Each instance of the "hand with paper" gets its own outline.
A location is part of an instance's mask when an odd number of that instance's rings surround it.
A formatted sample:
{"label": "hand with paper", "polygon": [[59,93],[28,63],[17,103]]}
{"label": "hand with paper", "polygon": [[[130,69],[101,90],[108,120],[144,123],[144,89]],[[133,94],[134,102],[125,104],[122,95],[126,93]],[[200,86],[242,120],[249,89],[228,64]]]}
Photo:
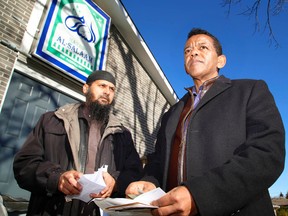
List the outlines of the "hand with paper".
{"label": "hand with paper", "polygon": [[103,198],[110,197],[114,189],[116,182],[115,180],[108,172],[104,171],[102,172],[102,176],[106,186],[103,190],[98,193],[97,193],[94,192],[89,195],[93,198]]}
{"label": "hand with paper", "polygon": [[133,213],[137,212],[137,215],[151,215],[150,210],[153,209],[158,208],[157,206],[149,204],[153,201],[156,200],[165,195],[165,192],[159,187],[142,194],[133,199],[123,198],[111,198],[101,199],[97,198],[93,200],[103,211],[108,213],[111,215],[133,215]]}
{"label": "hand with paper", "polygon": [[126,189],[125,194],[131,198],[138,196],[140,194],[147,192],[156,188],[156,187],[153,183],[146,181],[138,181],[130,183]]}
{"label": "hand with paper", "polygon": [[78,181],[81,177],[83,174],[75,170],[71,170],[64,172],[60,177],[58,184],[58,190],[67,195],[79,194],[81,192],[82,188],[81,184]]}
{"label": "hand with paper", "polygon": [[[101,198],[99,197],[104,198],[110,196],[113,190],[115,184],[115,180],[114,179],[112,180],[110,175],[107,171],[107,167],[102,167],[97,170],[99,171],[92,173],[94,174],[85,174],[80,177],[77,183],[81,185],[82,189],[79,194],[70,194],[66,196],[66,200],[68,201],[72,199],[79,199],[85,202],[89,202],[91,199],[96,197]],[[106,185],[105,180],[108,184]]]}

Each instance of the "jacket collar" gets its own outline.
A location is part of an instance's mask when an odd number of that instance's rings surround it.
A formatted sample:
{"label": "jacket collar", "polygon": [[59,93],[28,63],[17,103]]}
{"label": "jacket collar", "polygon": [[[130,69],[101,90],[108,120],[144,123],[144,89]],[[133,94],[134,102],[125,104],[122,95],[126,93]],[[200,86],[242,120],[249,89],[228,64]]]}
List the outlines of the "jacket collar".
{"label": "jacket collar", "polygon": [[222,75],[214,82],[214,83],[211,87],[203,97],[200,101],[198,105],[195,110],[196,113],[200,108],[206,104],[215,97],[220,94],[227,89],[231,87],[231,80]]}
{"label": "jacket collar", "polygon": [[[231,80],[222,75],[214,82],[214,83],[211,87],[203,97],[200,101],[194,112],[195,113],[203,106],[208,102],[218,95],[220,94],[227,89],[231,87]],[[172,106],[170,110],[174,112],[173,113],[172,115],[180,116],[180,114],[182,111],[185,104],[190,96],[189,92],[187,92],[176,104]]]}
{"label": "jacket collar", "polygon": [[[80,142],[80,132],[78,116],[78,110],[81,105],[81,103],[71,103],[73,104],[68,104],[61,107],[57,110],[56,109],[55,114],[58,118],[63,120],[65,129],[67,134],[68,138],[71,148],[73,156],[76,169],[76,170],[80,170],[80,165],[78,155],[79,148]],[[124,131],[124,128],[118,119],[112,114],[110,114],[108,123],[106,127],[102,136],[101,141],[110,134],[120,133]]]}

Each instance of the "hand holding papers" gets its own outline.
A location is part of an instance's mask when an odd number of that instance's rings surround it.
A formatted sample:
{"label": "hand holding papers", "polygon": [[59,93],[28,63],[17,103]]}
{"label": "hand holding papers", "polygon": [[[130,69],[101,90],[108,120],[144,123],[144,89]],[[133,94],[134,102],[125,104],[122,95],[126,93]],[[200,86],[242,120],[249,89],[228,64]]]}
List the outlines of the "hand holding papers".
{"label": "hand holding papers", "polygon": [[[150,191],[142,194],[133,199],[119,198],[111,198],[101,199],[95,198],[94,201],[104,212],[108,212],[109,214],[113,215],[113,212],[120,211],[137,211],[137,213],[141,213],[141,210],[147,213],[147,209],[151,209],[158,208],[157,206],[153,206],[149,204],[154,200],[158,199],[164,195],[165,195],[165,193],[161,188],[157,188],[155,189]],[[150,212],[149,210],[148,213]]]}
{"label": "hand holding papers", "polygon": [[107,172],[107,166],[102,166],[104,167],[99,168],[97,172],[94,172],[94,174],[84,174],[78,181],[82,186],[83,187],[81,193],[78,195],[70,195],[66,196],[66,200],[77,199],[79,199],[85,202],[89,202],[92,198],[90,196],[91,193],[100,193],[106,186],[106,185],[104,181],[102,173],[103,171]]}

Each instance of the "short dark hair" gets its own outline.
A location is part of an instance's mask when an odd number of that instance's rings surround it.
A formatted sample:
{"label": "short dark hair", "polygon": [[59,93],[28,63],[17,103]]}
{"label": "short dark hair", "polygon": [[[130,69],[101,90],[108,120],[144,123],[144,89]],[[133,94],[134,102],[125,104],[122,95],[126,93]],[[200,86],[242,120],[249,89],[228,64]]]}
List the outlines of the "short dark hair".
{"label": "short dark hair", "polygon": [[191,37],[195,35],[203,34],[208,36],[212,38],[213,42],[213,44],[217,53],[218,56],[222,55],[222,46],[218,39],[213,35],[207,31],[199,28],[194,28],[188,33],[187,40]]}

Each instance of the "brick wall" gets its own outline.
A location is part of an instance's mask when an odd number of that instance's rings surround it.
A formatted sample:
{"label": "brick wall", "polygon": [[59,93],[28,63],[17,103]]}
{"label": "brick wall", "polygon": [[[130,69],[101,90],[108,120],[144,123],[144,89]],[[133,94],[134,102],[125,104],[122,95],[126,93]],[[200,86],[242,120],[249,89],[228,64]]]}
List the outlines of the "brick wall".
{"label": "brick wall", "polygon": [[13,51],[4,46],[0,45],[0,51],[1,49],[0,56],[0,105],[2,104],[3,98],[5,94],[8,83],[12,70],[17,54]]}
{"label": "brick wall", "polygon": [[[15,0],[0,0],[0,40],[2,43],[9,44],[13,47],[20,47],[23,36],[26,29],[25,23],[28,23],[29,18],[35,2],[35,0],[21,0],[23,1]],[[4,95],[7,88],[8,82],[12,73],[14,64],[19,54],[12,49],[14,48],[9,48],[1,44],[0,45],[0,105],[1,105],[5,95]]]}

